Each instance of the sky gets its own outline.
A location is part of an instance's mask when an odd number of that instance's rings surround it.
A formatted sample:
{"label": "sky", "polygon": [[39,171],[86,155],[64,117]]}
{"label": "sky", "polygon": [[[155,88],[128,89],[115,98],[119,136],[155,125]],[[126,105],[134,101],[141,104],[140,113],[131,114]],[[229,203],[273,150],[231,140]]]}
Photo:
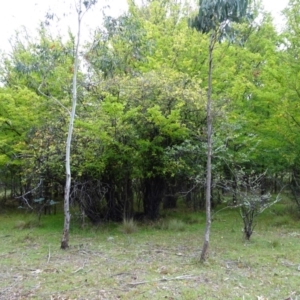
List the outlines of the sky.
{"label": "sky", "polygon": [[[9,49],[9,38],[13,35],[16,30],[20,30],[23,25],[28,29],[29,33],[34,33],[41,20],[44,20],[47,11],[58,12],[67,12],[73,10],[69,7],[74,4],[75,0],[11,0],[3,2],[0,12],[0,49],[3,50]],[[84,35],[87,36],[90,29],[97,26],[101,17],[103,7],[108,12],[114,16],[116,16],[123,12],[126,8],[126,0],[98,0],[98,4],[93,11],[88,13],[88,15],[84,20],[84,27],[85,31]],[[280,11],[287,6],[289,0],[262,0],[264,7],[274,15],[277,25],[282,24],[282,18],[280,18]],[[62,23],[58,23],[61,28],[70,26],[72,28],[76,28],[76,19],[69,16],[68,19],[64,18],[68,22],[67,26],[62,26]],[[61,31],[60,27],[55,30]]]}

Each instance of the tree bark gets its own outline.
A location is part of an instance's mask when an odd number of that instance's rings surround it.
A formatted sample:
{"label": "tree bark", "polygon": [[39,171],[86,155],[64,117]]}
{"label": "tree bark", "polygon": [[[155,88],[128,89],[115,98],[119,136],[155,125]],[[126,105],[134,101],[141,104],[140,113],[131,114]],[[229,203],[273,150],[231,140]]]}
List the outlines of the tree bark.
{"label": "tree bark", "polygon": [[207,104],[207,155],[206,178],[206,223],[204,239],[204,243],[202,249],[200,260],[203,262],[206,260],[208,251],[210,237],[211,217],[211,177],[212,169],[211,165],[212,149],[212,132],[213,128],[212,123],[212,115],[211,111],[212,99],[211,100],[212,92],[212,82],[213,60],[213,53],[214,47],[216,40],[216,33],[213,29],[210,39],[209,48],[209,58],[208,81]]}
{"label": "tree bark", "polygon": [[71,145],[73,130],[76,109],[77,101],[77,78],[79,59],[80,31],[81,33],[81,0],[80,0],[79,4],[79,8],[77,9],[78,23],[77,39],[75,51],[74,68],[73,78],[72,85],[72,109],[70,115],[69,127],[66,145],[66,160],[65,164],[66,172],[66,181],[64,195],[64,222],[63,233],[61,243],[61,249],[67,249],[69,246],[69,232],[71,216],[69,207],[70,205],[69,200],[70,196],[71,180],[70,156],[71,150]]}

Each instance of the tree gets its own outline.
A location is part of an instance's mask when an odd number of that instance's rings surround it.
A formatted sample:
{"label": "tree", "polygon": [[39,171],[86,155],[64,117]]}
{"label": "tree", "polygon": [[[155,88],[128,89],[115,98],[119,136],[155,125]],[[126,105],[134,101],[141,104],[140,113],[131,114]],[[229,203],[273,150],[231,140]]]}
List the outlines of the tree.
{"label": "tree", "polygon": [[212,103],[212,82],[213,60],[213,53],[216,42],[224,37],[224,35],[230,32],[230,22],[241,22],[247,15],[248,11],[248,7],[251,1],[245,0],[213,0],[215,1],[207,0],[200,0],[199,4],[200,6],[198,15],[190,21],[190,25],[198,31],[205,33],[210,33],[210,40],[208,52],[209,53],[208,66],[208,80],[207,103],[207,155],[206,178],[206,224],[204,242],[200,258],[203,263],[206,259],[209,244],[211,220],[211,181],[212,167],[211,163],[212,151],[212,134],[213,134],[211,109]]}
{"label": "tree", "polygon": [[[136,190],[139,189],[136,199],[142,198],[144,214],[147,218],[156,219],[159,215],[159,207],[166,194],[171,194],[165,190],[172,186],[172,194],[179,186],[173,187],[179,175],[185,178],[184,182],[190,182],[188,173],[194,175],[193,170],[189,172],[183,167],[188,160],[180,159],[183,155],[181,144],[191,145],[196,144],[195,140],[202,138],[202,131],[197,132],[205,120],[203,103],[196,103],[194,97],[198,92],[200,85],[199,77],[189,73],[193,65],[192,59],[183,57],[180,50],[188,48],[189,37],[200,39],[202,38],[188,27],[186,20],[180,17],[180,11],[173,17],[174,5],[171,1],[157,1],[150,1],[142,7],[132,6],[129,13],[116,19],[108,18],[106,25],[108,34],[98,32],[98,39],[90,46],[91,50],[86,58],[88,62],[93,84],[93,92],[98,101],[102,114],[95,120],[110,120],[101,131],[107,133],[106,140],[102,139],[104,145],[105,171],[101,175],[102,180],[114,191],[109,191],[115,198],[108,201],[120,210],[120,205],[114,205],[112,201],[120,198],[122,203],[122,187],[129,186],[124,180],[126,176],[131,179]],[[189,148],[195,157],[201,156],[204,146]],[[110,86],[106,89],[111,95],[104,93],[103,88]],[[188,130],[188,135],[184,132],[185,125]],[[177,133],[177,125],[180,129],[182,133]],[[194,168],[194,163],[190,163],[190,169]],[[177,147],[176,151],[172,151],[171,147]],[[190,36],[186,39],[186,30]],[[172,163],[169,162],[172,155]],[[180,185],[181,190],[185,189]]]}
{"label": "tree", "polygon": [[[189,178],[185,163],[179,157],[183,154],[174,155],[171,161],[172,148],[177,146],[178,154],[180,146],[193,137],[193,128],[194,124],[203,120],[204,104],[196,101],[199,87],[199,81],[189,78],[186,74],[178,73],[171,69],[165,69],[161,71],[146,72],[137,76],[116,76],[104,80],[95,88],[94,92],[97,98],[91,101],[90,112],[86,118],[79,121],[87,130],[81,134],[91,137],[95,137],[96,144],[101,152],[96,161],[89,160],[94,169],[93,176],[97,176],[108,188],[101,206],[99,197],[90,197],[91,201],[84,199],[82,203],[87,214],[95,222],[106,220],[120,221],[124,216],[132,217],[133,207],[139,207],[138,212],[142,212],[146,218],[155,219],[159,216],[159,207],[166,193],[166,189],[172,180],[181,176],[186,183]],[[142,207],[133,204],[134,200],[142,203]],[[89,170],[88,164],[84,161],[85,171]],[[183,186],[179,184],[173,189],[177,190]],[[102,94],[101,102],[96,99]],[[193,163],[189,163],[192,169]],[[86,178],[90,175],[86,172]]]}
{"label": "tree", "polygon": [[[79,0],[78,5],[76,8],[77,16],[77,27],[78,25],[77,34],[77,39],[75,48],[74,59],[74,66],[72,86],[72,108],[70,113],[70,117],[68,133],[66,145],[66,165],[65,163],[66,170],[66,179],[64,199],[64,225],[62,238],[61,243],[61,248],[65,249],[69,247],[69,239],[70,217],[71,219],[70,210],[70,200],[71,176],[70,159],[71,145],[73,130],[76,109],[77,99],[77,77],[79,65],[79,52],[81,33],[81,25],[82,19],[85,14],[92,6],[96,4],[97,0]],[[82,10],[85,9],[85,11]]]}
{"label": "tree", "polygon": [[[13,197],[23,192],[24,174],[24,170],[27,160],[30,159],[31,155],[28,151],[28,147],[30,143],[29,133],[33,127],[39,126],[43,121],[43,114],[44,110],[43,99],[27,88],[26,87],[14,88],[4,87],[0,89],[0,168],[2,169],[1,180],[11,191],[11,196]],[[36,115],[36,111],[40,111],[40,115]]]}
{"label": "tree", "polygon": [[[234,191],[231,191],[235,194],[236,200],[236,206],[239,207],[239,212],[243,222],[243,232],[245,240],[250,240],[256,225],[256,220],[258,216],[268,208],[280,201],[280,193],[279,193],[274,200],[269,192],[265,192],[264,187],[265,173],[257,174],[253,171],[249,174],[245,173],[245,170],[241,169],[234,170],[234,180],[236,184]],[[282,188],[280,192],[283,190]]]}
{"label": "tree", "polygon": [[[238,167],[243,167],[247,173],[254,171],[258,174],[267,171],[265,178],[268,178],[268,189],[277,189],[278,187],[275,180],[279,173],[285,170],[287,163],[285,151],[283,151],[283,145],[286,143],[280,139],[280,124],[283,120],[279,116],[282,111],[280,86],[275,80],[274,75],[280,74],[279,70],[280,63],[278,47],[279,36],[276,32],[270,15],[266,14],[260,14],[261,18],[251,23],[251,28],[245,24],[235,24],[235,28],[239,29],[239,35],[228,49],[226,57],[230,57],[232,65],[228,65],[229,75],[232,79],[230,84],[226,87],[228,102],[226,110],[230,131],[227,137],[226,145],[228,157],[225,166],[228,165],[232,171]],[[241,40],[244,40],[243,47],[239,47],[237,43]],[[233,172],[231,172],[231,176],[235,177]],[[223,65],[228,62],[223,60]]]}

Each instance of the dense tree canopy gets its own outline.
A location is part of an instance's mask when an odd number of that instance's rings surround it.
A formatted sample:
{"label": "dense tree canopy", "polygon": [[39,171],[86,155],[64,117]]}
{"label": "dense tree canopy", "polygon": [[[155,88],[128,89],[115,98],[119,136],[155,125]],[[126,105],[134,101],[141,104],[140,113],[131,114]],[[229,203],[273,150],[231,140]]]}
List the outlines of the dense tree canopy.
{"label": "dense tree canopy", "polygon": [[[178,200],[195,209],[203,208],[204,196],[206,141],[206,109],[207,69],[209,37],[207,23],[199,33],[188,25],[195,13],[185,4],[173,0],[160,1],[145,1],[141,7],[130,0],[129,11],[117,18],[106,16],[103,25],[96,29],[92,39],[81,48],[82,55],[78,78],[78,100],[72,145],[72,176],[71,199],[95,224],[105,220],[119,220],[139,214],[151,219],[157,219],[161,207],[175,207]],[[285,11],[287,25],[281,34],[276,31],[271,16],[264,12],[252,20],[246,18],[231,27],[236,37],[230,41],[225,37],[216,42],[212,97],[213,101],[212,112],[214,119],[212,170],[213,204],[221,200],[220,194],[233,178],[235,168],[243,168],[246,172],[266,172],[266,189],[273,189],[280,178],[287,179],[291,173],[296,181],[300,174],[300,142],[298,131],[300,127],[299,102],[299,0],[291,0]],[[48,198],[61,200],[65,177],[64,164],[65,135],[71,103],[71,92],[74,56],[74,38],[71,34],[68,39],[51,36],[48,28],[41,27],[36,38],[16,36],[10,53],[2,57],[0,73],[2,84],[0,90],[0,183],[15,197],[26,194],[30,202],[36,195],[28,193],[34,189],[40,178],[44,179],[44,193]],[[224,11],[218,11],[222,20],[225,11],[231,22],[235,21],[244,8]],[[200,1],[202,5],[209,5],[210,1]]]}

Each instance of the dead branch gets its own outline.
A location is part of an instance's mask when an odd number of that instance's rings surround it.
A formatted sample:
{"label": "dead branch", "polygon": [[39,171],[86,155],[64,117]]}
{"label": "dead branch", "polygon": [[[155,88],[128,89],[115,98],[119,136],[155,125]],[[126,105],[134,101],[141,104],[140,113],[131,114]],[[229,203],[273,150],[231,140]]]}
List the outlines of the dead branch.
{"label": "dead branch", "polygon": [[51,262],[50,261],[51,255],[50,248],[50,244],[49,246],[48,256],[47,263]]}
{"label": "dead branch", "polygon": [[87,261],[84,261],[82,266],[77,269],[76,270],[71,273],[74,274],[84,269],[86,262]]}
{"label": "dead branch", "polygon": [[23,198],[22,199],[29,208],[33,210],[33,208],[29,203],[26,197],[25,196],[31,193],[36,190],[40,187],[42,183],[42,179],[41,178],[37,186],[32,189],[29,191],[28,191],[24,194],[23,194],[20,196],[14,197],[17,199]]}
{"label": "dead branch", "polygon": [[152,280],[146,281],[135,282],[127,283],[127,285],[133,287],[139,285],[150,283],[157,282],[165,282],[169,281],[184,280],[188,280],[193,279],[198,277],[199,276],[187,275],[184,275],[180,276],[169,278],[164,277],[159,279]]}

